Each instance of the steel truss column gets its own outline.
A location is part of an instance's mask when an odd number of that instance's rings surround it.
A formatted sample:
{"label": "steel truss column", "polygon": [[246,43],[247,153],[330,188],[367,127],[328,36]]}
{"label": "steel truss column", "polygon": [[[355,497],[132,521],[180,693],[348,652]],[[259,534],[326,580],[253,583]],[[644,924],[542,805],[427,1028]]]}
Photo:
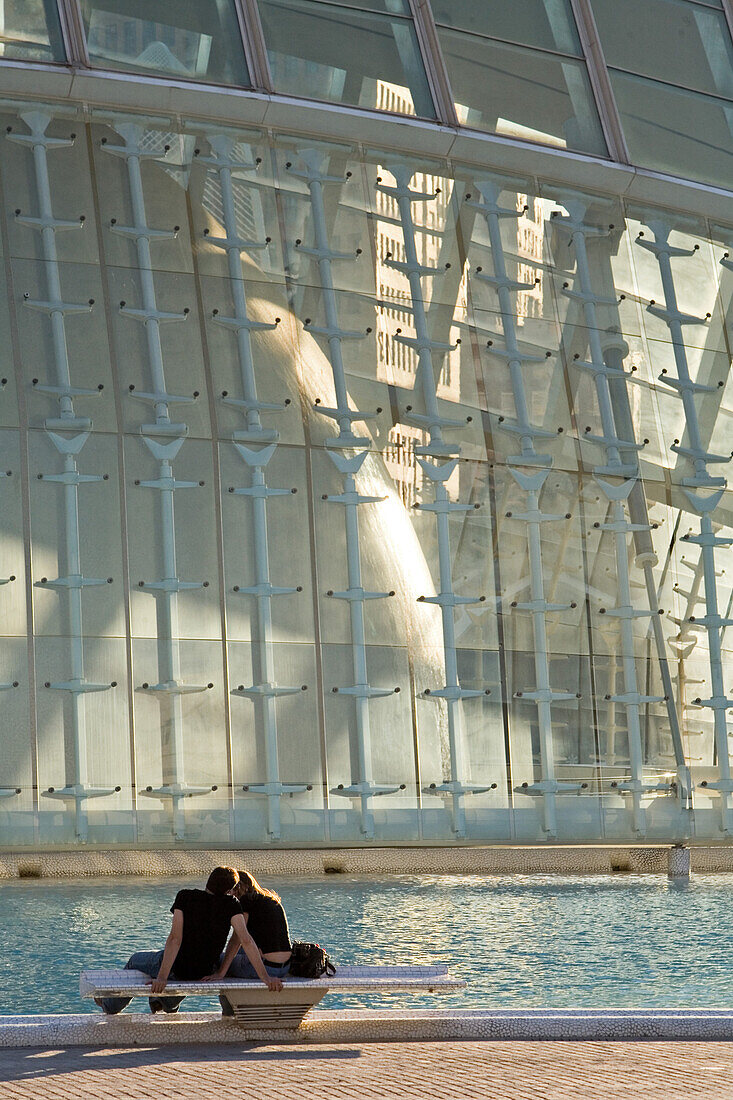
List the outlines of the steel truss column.
{"label": "steel truss column", "polygon": [[173,464],[185,441],[188,430],[186,423],[171,422],[170,406],[192,404],[197,395],[178,395],[167,392],[161,337],[161,325],[186,321],[189,309],[177,313],[158,310],[150,243],[176,238],[178,227],[157,230],[147,225],[141,165],[145,159],[159,160],[161,155],[144,147],[145,126],[140,122],[118,119],[110,122],[122,140],[122,145],[111,145],[103,138],[101,147],[104,151],[123,160],[126,166],[134,224],[126,227],[113,220],[111,231],[135,243],[141,289],[142,306],[136,309],[120,302],[120,314],[144,326],[152,388],[149,393],[130,388],[129,396],[152,406],[155,422],[141,426],[142,441],[158,464],[158,477],[138,482],[139,486],[159,492],[162,578],[138,582],[140,589],[156,598],[158,649],[158,682],[145,682],[135,690],[152,694],[160,701],[163,760],[163,784],[157,788],[145,787],[140,793],[169,802],[172,809],[174,834],[177,839],[185,838],[184,800],[187,796],[211,793],[212,786],[191,786],[185,779],[183,695],[205,691],[214,685],[183,683],[181,672],[178,608],[178,592],[203,588],[204,581],[183,581],[177,575],[175,513],[175,492],[199,487],[200,482],[175,479]]}
{"label": "steel truss column", "polygon": [[[341,329],[333,277],[333,263],[357,259],[354,254],[334,252],[329,243],[323,194],[324,186],[331,184],[345,185],[346,177],[327,174],[327,153],[317,148],[298,149],[299,167],[290,166],[289,173],[307,182],[314,233],[314,245],[295,244],[298,250],[314,258],[318,267],[326,325],[319,326],[306,321],[304,329],[324,342],[330,362],[336,402],[335,408],[316,403],[313,410],[334,421],[338,428],[338,436],[326,440],[326,453],[344,479],[342,493],[323,496],[326,501],[344,507],[345,521],[348,589],[341,591],[328,590],[328,597],[348,602],[354,685],[332,687],[333,693],[351,697],[354,702],[356,745],[356,781],[330,789],[331,794],[358,800],[361,813],[361,831],[366,838],[372,838],[375,832],[373,798],[403,790],[405,785],[383,785],[374,780],[370,701],[396,694],[401,689],[374,687],[368,681],[364,605],[366,601],[394,596],[395,592],[376,592],[365,590],[362,585],[358,507],[380,502],[387,498],[363,495],[357,490],[356,477],[369,454],[370,439],[354,434],[354,423],[374,418],[377,412],[355,410],[350,408],[343,359],[342,341],[363,339],[366,333]],[[345,452],[357,451],[351,458]]]}
{"label": "steel truss column", "polygon": [[36,587],[54,589],[63,601],[68,618],[70,675],[66,681],[46,682],[46,688],[69,693],[71,714],[70,729],[74,764],[72,781],[61,788],[48,788],[42,795],[74,804],[76,838],[84,843],[88,837],[88,800],[116,793],[120,788],[91,787],[89,778],[86,694],[107,691],[117,683],[93,683],[86,679],[84,668],[83,589],[107,584],[107,579],[91,578],[83,576],[79,522],[79,489],[82,485],[103,481],[104,475],[80,473],[77,459],[89,437],[93,421],[76,413],[73,399],[99,396],[103,388],[86,389],[73,386],[66,337],[66,316],[90,313],[94,302],[76,303],[64,301],[56,241],[56,233],[83,229],[85,216],[70,221],[54,217],[48,161],[49,152],[73,147],[75,135],[65,138],[48,136],[47,131],[53,116],[41,109],[23,111],[20,115],[29,133],[8,132],[7,139],[32,151],[38,214],[33,216],[16,211],[17,222],[39,233],[43,251],[47,295],[45,299],[33,299],[24,294],[24,307],[46,314],[51,325],[53,382],[33,384],[35,391],[56,398],[60,415],[44,420],[45,431],[62,460],[62,471],[38,475],[45,481],[60,485],[63,491],[64,529],[63,543],[67,574],[49,581],[45,578],[34,583]]}
{"label": "steel truss column", "polygon": [[690,463],[692,475],[681,479],[682,490],[699,518],[699,534],[681,535],[681,541],[699,545],[705,593],[705,616],[690,616],[688,629],[703,629],[707,632],[712,696],[693,700],[696,705],[712,709],[714,718],[714,736],[720,774],[719,780],[705,783],[706,789],[719,792],[721,808],[721,832],[730,833],[732,828],[730,798],[733,791],[726,711],[733,708],[733,699],[726,697],[723,677],[721,631],[733,621],[720,615],[718,604],[715,558],[715,548],[733,546],[733,538],[715,535],[712,515],[726,490],[726,478],[710,474],[708,466],[728,463],[732,456],[712,453],[705,448],[695,401],[696,394],[718,392],[718,387],[695,382],[691,379],[683,333],[684,325],[706,325],[709,318],[685,314],[679,310],[671,259],[692,256],[698,248],[685,249],[670,244],[669,237],[675,226],[662,218],[655,216],[643,219],[655,239],[649,240],[641,232],[634,243],[655,255],[658,263],[665,301],[663,306],[651,301],[646,310],[665,322],[669,330],[677,373],[677,378],[662,373],[659,380],[676,391],[682,402],[686,425],[687,443],[675,441],[670,449]]}
{"label": "steel truss column", "polygon": [[[230,331],[236,336],[242,396],[221,395],[222,402],[241,411],[245,425],[233,432],[234,447],[250,472],[250,484],[245,487],[230,487],[229,493],[251,499],[252,509],[254,584],[233,586],[238,595],[254,597],[256,609],[256,629],[253,633],[252,649],[258,680],[249,686],[241,685],[230,694],[253,700],[264,731],[265,765],[265,783],[245,784],[243,792],[265,796],[267,801],[267,833],[272,840],[281,838],[281,796],[310,790],[311,786],[303,783],[283,783],[280,776],[276,698],[304,691],[306,686],[284,686],[276,683],[272,619],[272,599],[278,596],[302,591],[302,586],[276,587],[271,582],[269,555],[267,503],[274,498],[290,496],[296,489],[267,487],[265,471],[277,448],[280,432],[263,427],[261,415],[263,411],[282,412],[290,402],[270,403],[258,400],[256,370],[251,338],[251,332],[276,329],[279,321],[268,323],[253,321],[248,317],[246,287],[242,267],[242,253],[267,249],[268,241],[245,240],[239,237],[232,172],[256,173],[258,166],[249,156],[237,156],[237,139],[223,132],[206,134],[212,153],[198,158],[217,174],[222,202],[224,237],[216,237],[205,231],[205,242],[226,252],[229,274],[229,285],[234,306],[233,316],[224,316],[216,309],[212,320]],[[261,446],[244,446],[245,442]]]}
{"label": "steel truss column", "polygon": [[641,801],[647,793],[669,789],[669,784],[649,783],[645,781],[640,711],[642,706],[666,701],[664,696],[645,695],[640,691],[636,667],[633,621],[658,615],[656,608],[636,608],[632,599],[629,568],[629,536],[652,529],[651,524],[631,522],[629,499],[639,477],[638,460],[627,458],[643,449],[644,443],[619,437],[610,385],[614,381],[627,382],[623,367],[607,363],[597,315],[597,306],[617,306],[617,299],[600,296],[594,289],[587,247],[587,240],[608,236],[612,230],[585,221],[591,200],[578,197],[561,200],[568,214],[552,213],[552,226],[567,236],[575,254],[576,265],[574,286],[564,286],[562,293],[581,307],[587,333],[589,360],[573,359],[572,365],[590,374],[594,381],[601,424],[601,436],[586,432],[581,439],[603,448],[606,463],[593,469],[594,479],[609,503],[610,520],[599,524],[599,530],[613,534],[619,606],[600,609],[600,613],[619,622],[623,692],[618,693],[611,684],[610,701],[625,708],[628,740],[630,780],[616,781],[613,788],[627,795],[631,803],[634,829],[642,837],[646,831],[645,811]]}
{"label": "steel truss column", "polygon": [[[22,792],[22,788],[18,788],[7,786],[0,786],[0,798],[3,798],[18,795]],[[0,682],[0,692],[11,690],[19,686],[18,681],[11,682]],[[8,576],[0,576],[0,586],[6,585],[16,580],[13,574]],[[12,476],[12,471],[0,471],[0,480]],[[4,389],[8,379],[0,379],[0,391]]]}
{"label": "steel truss column", "polygon": [[378,181],[376,190],[396,200],[403,234],[405,261],[386,258],[384,264],[406,276],[409,281],[415,337],[396,333],[394,340],[412,349],[417,355],[415,390],[422,403],[423,413],[409,407],[401,412],[401,419],[427,433],[428,443],[414,447],[419,464],[432,486],[434,500],[417,504],[417,508],[435,514],[437,528],[439,587],[438,595],[418,597],[419,601],[440,606],[446,683],[442,688],[423,690],[422,697],[444,701],[447,713],[450,769],[449,778],[440,784],[424,788],[426,793],[443,792],[451,797],[454,833],[462,838],[467,835],[465,796],[490,790],[490,785],[476,785],[468,781],[470,767],[467,757],[466,737],[460,704],[463,700],[488,696],[490,689],[467,689],[460,686],[455,631],[455,607],[485,602],[485,596],[458,596],[454,592],[450,540],[450,514],[470,512],[479,505],[451,501],[446,483],[458,466],[460,446],[444,440],[443,431],[465,427],[466,421],[441,416],[432,353],[451,351],[457,346],[432,340],[421,279],[444,274],[445,269],[427,266],[419,261],[412,203],[436,200],[437,194],[412,190],[410,186],[415,167],[398,160],[389,160],[384,167],[396,181],[394,186]]}
{"label": "steel truss column", "polygon": [[543,829],[551,839],[557,836],[557,797],[559,793],[581,791],[582,783],[558,781],[556,777],[552,709],[553,705],[576,700],[577,693],[553,689],[551,682],[547,616],[568,609],[573,605],[551,603],[546,599],[541,534],[542,523],[569,521],[569,514],[550,514],[542,510],[540,498],[553,462],[552,455],[537,452],[535,440],[555,438],[554,432],[532,424],[529,415],[524,373],[525,366],[545,361],[546,357],[523,350],[519,340],[513,294],[534,288],[535,282],[519,282],[509,277],[501,234],[501,220],[520,218],[525,211],[499,206],[499,198],[505,184],[488,178],[474,181],[482,200],[470,204],[484,216],[487,225],[494,271],[492,276],[476,270],[473,277],[489,284],[497,293],[505,345],[503,349],[491,343],[490,352],[506,362],[510,375],[516,420],[503,419],[497,426],[518,438],[521,453],[507,458],[509,472],[518,486],[527,494],[527,509],[523,512],[506,513],[509,519],[526,524],[529,565],[530,601],[513,603],[514,610],[532,615],[536,685],[533,689],[514,692],[515,699],[536,705],[539,736],[541,781],[514,788],[518,794],[540,796],[543,806]]}

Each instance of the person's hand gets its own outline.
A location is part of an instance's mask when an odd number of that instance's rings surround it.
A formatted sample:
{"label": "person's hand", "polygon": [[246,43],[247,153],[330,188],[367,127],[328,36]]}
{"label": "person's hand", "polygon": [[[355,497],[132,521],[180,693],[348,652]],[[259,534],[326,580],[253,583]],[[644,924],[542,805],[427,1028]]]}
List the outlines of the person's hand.
{"label": "person's hand", "polygon": [[154,994],[159,994],[163,992],[165,988],[167,983],[167,979],[162,979],[157,977],[152,980],[151,985],[151,992]]}
{"label": "person's hand", "polygon": [[204,977],[200,979],[203,982],[218,982],[224,979],[226,975],[223,971],[218,971],[210,975]]}
{"label": "person's hand", "polygon": [[274,977],[268,977],[266,984],[269,991],[274,992],[280,992],[283,988],[283,984],[280,978]]}

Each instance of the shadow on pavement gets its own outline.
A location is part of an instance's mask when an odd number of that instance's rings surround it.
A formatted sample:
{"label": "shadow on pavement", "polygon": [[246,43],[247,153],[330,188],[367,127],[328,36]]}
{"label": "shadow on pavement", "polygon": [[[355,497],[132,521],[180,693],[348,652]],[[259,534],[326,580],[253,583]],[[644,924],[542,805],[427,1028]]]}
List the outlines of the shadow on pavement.
{"label": "shadow on pavement", "polygon": [[337,1060],[352,1060],[360,1057],[361,1051],[344,1047],[312,1049],[302,1045],[294,1046],[250,1043],[234,1044],[223,1047],[206,1045],[112,1048],[71,1047],[54,1049],[22,1048],[0,1050],[0,1082],[28,1081],[88,1070],[143,1068],[184,1062],[188,1064],[204,1061],[208,1064],[232,1062],[240,1066],[248,1060],[282,1062]]}

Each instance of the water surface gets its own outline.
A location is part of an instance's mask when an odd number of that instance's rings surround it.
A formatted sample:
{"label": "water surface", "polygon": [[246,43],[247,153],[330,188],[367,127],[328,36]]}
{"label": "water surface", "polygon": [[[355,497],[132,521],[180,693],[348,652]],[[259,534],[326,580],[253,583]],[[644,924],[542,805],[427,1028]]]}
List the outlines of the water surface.
{"label": "water surface", "polygon": [[[324,877],[261,879],[281,894],[294,938],[319,941],[339,963],[425,963],[443,961],[470,983],[466,991],[443,996],[395,994],[391,1005],[487,1007],[573,1006],[602,1007],[733,1007],[733,875],[700,875],[684,886],[653,875],[585,876],[363,876],[329,875]],[[169,908],[178,888],[202,885],[198,879],[107,878],[68,880],[14,880],[0,883],[0,1014],[99,1011],[78,995],[78,975],[83,968],[120,967],[134,950],[162,948],[170,925]],[[386,1005],[385,998],[329,996],[322,1007]],[[216,1001],[197,998],[187,1008],[218,1008]]]}

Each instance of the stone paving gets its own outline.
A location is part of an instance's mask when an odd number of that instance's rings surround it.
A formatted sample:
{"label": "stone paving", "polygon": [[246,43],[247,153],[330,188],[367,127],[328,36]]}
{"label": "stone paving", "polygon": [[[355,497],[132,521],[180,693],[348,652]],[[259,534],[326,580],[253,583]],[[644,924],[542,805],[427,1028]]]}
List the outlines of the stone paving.
{"label": "stone paving", "polygon": [[733,1042],[475,1042],[313,1044],[306,1046],[244,1043],[238,1048],[231,1046],[116,1048],[21,1049],[0,1051],[0,1097],[4,1100],[88,1100],[209,1100],[246,1095],[251,1100],[342,1100],[347,1097],[372,1098],[439,1098],[443,1100],[527,1100],[575,1097],[680,1097],[733,1098]]}

